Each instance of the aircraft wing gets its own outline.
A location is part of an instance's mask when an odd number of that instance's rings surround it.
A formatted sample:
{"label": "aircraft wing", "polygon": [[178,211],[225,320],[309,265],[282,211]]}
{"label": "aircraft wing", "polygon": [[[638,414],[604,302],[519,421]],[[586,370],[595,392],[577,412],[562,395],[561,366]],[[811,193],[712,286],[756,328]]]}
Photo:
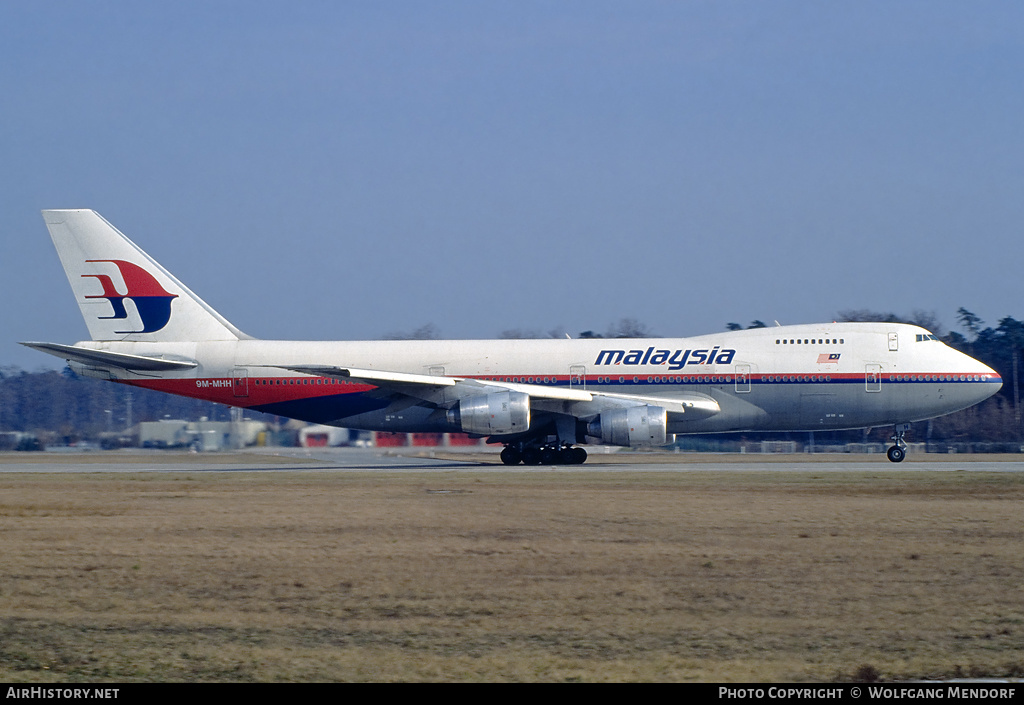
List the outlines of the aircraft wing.
{"label": "aircraft wing", "polygon": [[653,396],[611,393],[533,384],[514,383],[492,380],[406,373],[322,365],[277,365],[277,367],[305,374],[362,382],[376,386],[384,393],[397,398],[403,396],[442,407],[448,406],[465,397],[507,391],[529,394],[531,405],[539,410],[568,414],[582,418],[599,414],[602,409],[647,405],[664,407],[670,415],[685,415],[687,420],[695,420],[716,414],[721,410],[716,400],[704,394],[679,392],[670,396]]}
{"label": "aircraft wing", "polygon": [[196,361],[135,355],[53,343],[31,342],[23,342],[19,344],[68,360],[87,365],[95,365],[120,368],[133,371],[164,371],[185,370],[197,367]]}

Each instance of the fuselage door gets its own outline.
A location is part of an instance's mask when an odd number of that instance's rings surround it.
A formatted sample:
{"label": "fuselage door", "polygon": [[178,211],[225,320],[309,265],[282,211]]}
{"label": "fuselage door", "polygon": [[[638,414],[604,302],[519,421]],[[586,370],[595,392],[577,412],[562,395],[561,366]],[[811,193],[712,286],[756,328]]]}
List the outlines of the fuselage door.
{"label": "fuselage door", "polygon": [[898,332],[890,332],[888,335],[888,351],[898,351]]}
{"label": "fuselage door", "polygon": [[586,379],[585,375],[586,367],[583,365],[571,365],[569,369],[569,385],[571,389],[578,389],[585,390],[586,386]]}
{"label": "fuselage door", "polygon": [[867,392],[881,392],[882,368],[881,364],[866,364],[865,388]]}
{"label": "fuselage door", "polygon": [[232,372],[232,383],[233,393],[235,397],[249,397],[248,380],[247,368],[235,368]]}
{"label": "fuselage door", "polygon": [[749,364],[737,364],[735,370],[735,389],[736,393],[749,393],[751,390],[751,383],[750,379],[751,367]]}

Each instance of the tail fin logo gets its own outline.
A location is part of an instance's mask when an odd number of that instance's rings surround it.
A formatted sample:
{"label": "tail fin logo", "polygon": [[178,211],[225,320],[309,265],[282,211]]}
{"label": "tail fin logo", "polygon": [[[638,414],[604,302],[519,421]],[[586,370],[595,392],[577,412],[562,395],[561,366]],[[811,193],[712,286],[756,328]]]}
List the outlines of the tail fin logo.
{"label": "tail fin logo", "polygon": [[86,295],[86,299],[107,299],[113,310],[113,315],[99,317],[103,320],[128,318],[128,312],[125,307],[124,299],[130,299],[134,304],[144,327],[140,330],[114,331],[118,334],[149,333],[159,331],[168,324],[171,314],[171,302],[178,296],[166,291],[150,273],[137,265],[123,260],[86,260],[90,263],[111,263],[117,266],[125,285],[126,294],[119,293],[110,276],[105,274],[82,274],[82,278],[91,277],[97,279],[103,287],[103,293],[98,295]]}

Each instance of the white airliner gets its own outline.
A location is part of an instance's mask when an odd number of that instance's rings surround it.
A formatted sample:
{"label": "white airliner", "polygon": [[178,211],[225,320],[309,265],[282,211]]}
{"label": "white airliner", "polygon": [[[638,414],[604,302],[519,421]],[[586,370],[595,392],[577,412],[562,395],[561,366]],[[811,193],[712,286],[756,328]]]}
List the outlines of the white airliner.
{"label": "white airliner", "polygon": [[894,426],[888,458],[895,463],[904,459],[909,423],[947,414],[980,402],[999,391],[1003,380],[991,368],[949,347],[921,327],[886,323],[832,323],[743,330],[682,339],[634,339],[318,342],[257,340],[241,332],[98,214],[90,210],[47,210],[42,213],[93,340],[72,345],[32,342],[23,344],[64,359],[79,374],[307,421],[349,428],[399,432],[464,432],[505,446],[500,457],[505,464],[585,463],[587,443],[637,447],[666,445],[677,434],[742,431],[825,430]]}

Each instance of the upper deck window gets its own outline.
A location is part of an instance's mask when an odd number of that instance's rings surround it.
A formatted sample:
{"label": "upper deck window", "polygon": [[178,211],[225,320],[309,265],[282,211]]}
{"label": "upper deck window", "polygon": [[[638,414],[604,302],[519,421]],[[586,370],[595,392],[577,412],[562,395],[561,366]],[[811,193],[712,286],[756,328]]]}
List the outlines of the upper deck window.
{"label": "upper deck window", "polygon": [[[844,344],[846,340],[842,339],[776,339],[775,344],[825,344]],[[918,336],[918,340],[922,340],[922,336]],[[931,336],[932,339],[936,339],[935,336]]]}

